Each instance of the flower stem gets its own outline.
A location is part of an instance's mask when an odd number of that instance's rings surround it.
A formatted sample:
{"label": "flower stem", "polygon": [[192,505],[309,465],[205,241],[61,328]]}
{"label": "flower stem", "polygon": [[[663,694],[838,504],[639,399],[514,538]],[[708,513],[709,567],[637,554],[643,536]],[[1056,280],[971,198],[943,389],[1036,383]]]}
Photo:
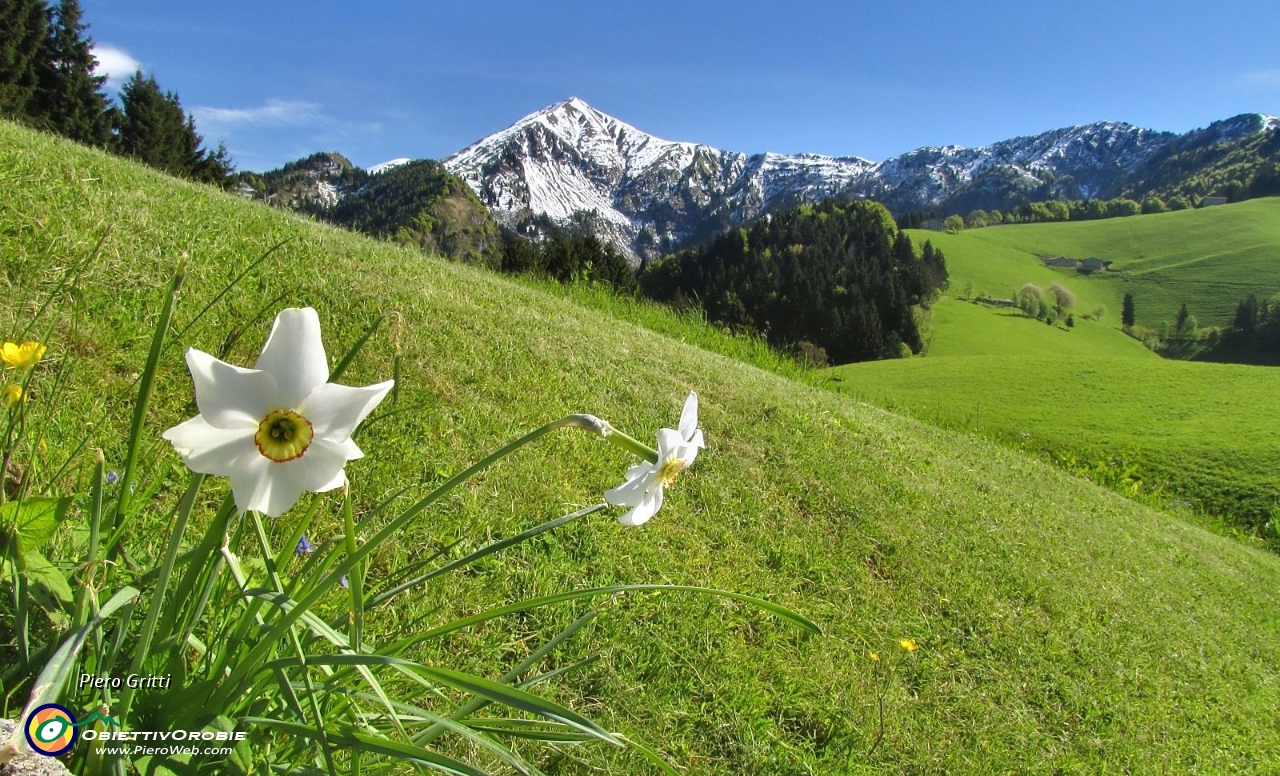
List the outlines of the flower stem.
{"label": "flower stem", "polygon": [[[187,489],[179,503],[171,529],[170,541],[157,578],[142,631],[134,648],[134,656],[131,668],[131,674],[143,674],[143,664],[149,656],[150,646],[164,603],[165,592],[180,548],[186,525],[194,506],[195,500],[206,475],[193,473]],[[135,688],[130,686],[123,691],[119,703],[119,720],[123,724],[128,717]]]}
{"label": "flower stem", "polygon": [[259,670],[276,641],[284,636],[294,623],[313,607],[341,577],[354,569],[361,561],[398,534],[405,525],[464,482],[502,458],[556,429],[569,427],[584,428],[584,417],[592,416],[570,415],[536,429],[500,448],[445,482],[389,522],[373,536],[331,569],[326,580],[312,587],[290,610],[281,613],[278,619],[247,655],[240,659],[221,685],[211,702],[214,707],[220,707],[233,695],[241,691],[245,680]]}
{"label": "flower stem", "polygon": [[658,454],[656,450],[642,443],[630,436],[615,429],[611,431],[606,438],[614,444],[654,464],[658,463]]}
{"label": "flower stem", "polygon": [[[359,652],[361,647],[363,624],[363,564],[358,564],[348,576],[352,609],[351,633],[350,644],[354,651]],[[343,511],[346,547],[349,555],[355,553],[358,548],[353,511],[349,492],[344,493]]]}
{"label": "flower stem", "polygon": [[593,415],[587,414],[573,414],[559,421],[564,427],[577,428],[599,434],[614,444],[632,453],[653,463],[658,463],[658,454],[656,450],[644,444],[627,434],[618,430],[609,423]]}
{"label": "flower stem", "polygon": [[[307,694],[326,765],[330,775],[336,776],[335,765],[332,758],[331,749],[314,685],[311,677],[306,654],[303,650],[296,631],[290,626],[289,637],[301,669],[303,682],[307,690]],[[275,592],[283,594],[284,590],[275,563],[269,540],[258,511],[251,510],[256,535],[264,564]]]}
{"label": "flower stem", "polygon": [[132,420],[126,460],[120,485],[115,520],[112,530],[117,530],[128,517],[138,457],[142,446],[142,436],[152,392],[166,335],[169,329],[178,293],[184,281],[186,269],[184,258],[174,275],[157,322],[151,346],[141,380]]}

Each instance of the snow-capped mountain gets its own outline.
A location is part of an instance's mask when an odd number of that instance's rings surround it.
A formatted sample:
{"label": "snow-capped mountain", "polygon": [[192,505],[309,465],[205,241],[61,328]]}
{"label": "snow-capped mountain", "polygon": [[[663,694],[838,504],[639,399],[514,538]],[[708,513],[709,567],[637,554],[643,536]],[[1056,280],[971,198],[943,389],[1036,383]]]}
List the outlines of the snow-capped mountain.
{"label": "snow-capped mountain", "polygon": [[972,207],[1007,207],[1039,194],[1041,198],[1106,196],[1172,142],[1224,142],[1276,127],[1280,122],[1269,116],[1245,114],[1184,135],[1143,129],[1119,122],[1097,122],[1004,141],[981,148],[944,147],[919,149],[878,163],[855,157],[739,153],[693,143],[662,140],[601,112],[575,97],[534,113],[444,160],[446,168],[466,181],[501,222],[529,229],[532,218],[540,215],[565,224],[588,213],[591,227],[636,257],[649,257],[772,209],[839,196],[869,196],[882,201],[894,211],[946,208],[963,212]]}
{"label": "snow-capped mountain", "polygon": [[730,223],[750,218],[785,199],[819,199],[839,192],[875,166],[866,160],[812,155],[790,156],[767,154],[751,156],[693,143],[668,141],[649,135],[574,98],[531,114],[508,128],[474,144],[445,160],[446,168],[463,178],[501,221],[514,226],[531,215],[545,215],[556,222],[567,222],[577,213],[594,211],[593,227],[633,255],[652,256],[697,234],[708,222]]}

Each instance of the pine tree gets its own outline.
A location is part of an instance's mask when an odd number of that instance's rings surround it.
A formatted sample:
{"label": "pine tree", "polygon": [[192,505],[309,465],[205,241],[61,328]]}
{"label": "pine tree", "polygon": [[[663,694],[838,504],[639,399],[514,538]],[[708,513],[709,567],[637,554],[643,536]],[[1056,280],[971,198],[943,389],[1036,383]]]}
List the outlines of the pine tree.
{"label": "pine tree", "polygon": [[189,141],[186,118],[175,95],[162,92],[154,76],[145,76],[138,70],[123,87],[120,96],[123,114],[117,144],[119,153],[175,175],[187,175],[189,170]]}
{"label": "pine tree", "polygon": [[1185,302],[1181,304],[1175,319],[1175,331],[1179,336],[1183,335],[1186,331],[1190,316]]}
{"label": "pine tree", "polygon": [[116,144],[118,152],[174,175],[222,185],[227,183],[233,168],[226,147],[221,144],[216,152],[210,152],[202,147],[203,139],[196,130],[194,119],[185,114],[175,93],[163,93],[153,75],[145,77],[138,70],[121,90],[122,116]]}
{"label": "pine tree", "polygon": [[[203,148],[204,139],[196,130],[194,117],[187,116],[185,124],[186,176],[198,181],[219,185],[227,184],[234,168],[224,142],[220,144],[215,152],[210,152]],[[171,95],[175,100],[177,96]]]}
{"label": "pine tree", "polygon": [[24,121],[30,117],[29,106],[38,84],[37,67],[44,49],[50,14],[43,0],[0,0],[0,116]]}
{"label": "pine tree", "polygon": [[56,11],[37,70],[38,86],[32,101],[31,112],[36,119],[49,129],[81,143],[100,146],[106,145],[110,138],[109,103],[102,89],[107,77],[94,74],[96,60],[92,53],[92,39],[85,34],[86,26],[81,23],[79,0],[62,0]]}
{"label": "pine tree", "polygon": [[1122,327],[1131,327],[1135,325],[1135,309],[1133,297],[1131,293],[1125,293],[1123,298],[1121,316]]}

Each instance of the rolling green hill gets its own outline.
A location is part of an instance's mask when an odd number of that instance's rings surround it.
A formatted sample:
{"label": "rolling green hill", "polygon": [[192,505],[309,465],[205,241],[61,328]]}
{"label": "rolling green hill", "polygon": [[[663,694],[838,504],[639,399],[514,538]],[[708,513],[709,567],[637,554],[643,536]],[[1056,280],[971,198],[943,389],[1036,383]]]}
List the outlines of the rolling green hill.
{"label": "rolling green hill", "polygon": [[1040,321],[1027,318],[1019,309],[994,307],[953,298],[937,301],[932,308],[933,337],[926,353],[928,360],[938,357],[965,356],[1056,356],[1066,359],[1116,357],[1120,358],[1159,359],[1156,355],[1139,342],[1103,322],[1095,322],[1078,316],[1072,329],[1061,325],[1049,326]]}
{"label": "rolling green hill", "polygon": [[[1250,292],[1266,299],[1280,291],[1280,198],[1272,197],[1217,207],[1095,221],[1000,226],[949,235],[927,232],[911,235],[916,242],[931,238],[947,257],[954,295],[972,281],[975,293],[1006,297],[1025,282],[1044,284],[1059,280],[1078,293],[1081,310],[1088,311],[1098,304],[1107,306],[1107,321],[1118,327],[1121,297],[1127,292],[1134,295],[1137,324],[1153,326],[1172,319],[1183,301],[1202,326],[1229,324],[1240,299]],[[1036,256],[1098,257],[1112,262],[1114,272],[1084,276],[1072,271],[1042,267]]]}
{"label": "rolling green hill", "polygon": [[[74,288],[58,291],[42,382],[65,364],[68,378],[30,402],[30,413],[48,413],[49,459],[59,461],[89,439],[55,485],[81,489],[96,447],[116,466],[164,283],[183,254],[189,270],[173,326],[181,342],[165,352],[147,432],[156,438],[159,525],[186,476],[157,435],[194,411],[182,350],[191,345],[251,364],[275,309],[305,303],[318,308],[330,354],[342,353],[377,314],[397,310],[401,324],[379,332],[345,380],[357,386],[385,378],[402,351],[397,409],[368,423],[359,441],[367,456],[347,467],[363,527],[377,527],[369,507],[406,484],[416,494],[517,434],[571,411],[593,412],[644,438],[675,421],[686,391],[699,391],[708,449],[669,493],[660,514],[639,529],[600,516],[489,559],[470,575],[402,599],[365,623],[366,638],[379,644],[506,600],[614,582],[664,582],[724,587],[776,600],[821,623],[826,635],[811,638],[752,609],[686,596],[624,598],[544,663],[546,670],[595,655],[598,661],[537,688],[592,715],[608,727],[648,742],[686,773],[1266,772],[1280,768],[1280,602],[1280,558],[1209,533],[972,435],[947,432],[750,366],[494,274],[358,237],[0,122],[0,256],[4,261],[0,332],[18,332],[70,263],[98,254]],[[413,524],[394,548],[374,558],[371,577],[453,542],[503,536],[598,499],[630,462],[618,450],[580,434],[564,434],[510,458]],[[493,675],[583,611],[565,606],[475,628],[414,659]],[[514,740],[546,773],[646,772],[635,752],[590,744],[539,751]],[[57,563],[76,564],[80,527],[74,519],[50,547]],[[128,540],[137,563],[154,559],[158,539],[142,530]],[[324,499],[316,536],[340,530],[338,498]],[[215,302],[217,290],[278,244],[229,296]],[[0,579],[0,624],[9,621],[10,582]],[[878,737],[878,694],[883,694],[884,736]],[[467,745],[445,738],[448,751],[466,756]],[[903,637],[920,644],[911,654],[897,647]],[[429,692],[411,698],[439,708]],[[270,530],[288,531],[287,513]]]}
{"label": "rolling green hill", "polygon": [[[1028,448],[1049,452],[1069,468],[1098,467],[1103,480],[1108,479],[1106,468],[1125,468],[1119,461],[1133,464],[1148,493],[1158,487],[1171,498],[1180,497],[1217,516],[1256,527],[1275,519],[1280,502],[1280,369],[1265,367],[1173,361],[1156,358],[1105,358],[1059,351],[1047,356],[978,356],[931,358],[848,365],[827,370],[828,385],[866,401],[899,409],[946,426],[970,428]],[[1057,331],[1065,339],[1076,334]]]}
{"label": "rolling green hill", "polygon": [[[943,425],[970,429],[1048,454],[1069,468],[1087,468],[1105,459],[1122,458],[1134,464],[1146,488],[1160,487],[1169,498],[1183,499],[1229,523],[1263,526],[1277,507],[1280,424],[1280,372],[1251,367],[1163,361],[1118,328],[1123,294],[1134,294],[1138,323],[1153,326],[1172,319],[1183,299],[1202,325],[1226,325],[1244,293],[1267,299],[1280,290],[1280,199],[1272,198],[1204,209],[1097,221],[1012,225],[948,234],[912,231],[913,240],[931,239],[947,256],[951,297],[934,305],[932,342],[923,360],[835,368],[826,384],[882,406],[903,409]],[[1011,309],[963,301],[958,296],[1007,298],[1028,281],[1045,288],[1056,281],[1069,287],[1078,297],[1074,327],[1048,326]],[[1099,257],[1113,262],[1112,272],[1089,275],[1045,266],[1039,256]],[[1083,319],[1099,308],[1106,310],[1098,322]]]}

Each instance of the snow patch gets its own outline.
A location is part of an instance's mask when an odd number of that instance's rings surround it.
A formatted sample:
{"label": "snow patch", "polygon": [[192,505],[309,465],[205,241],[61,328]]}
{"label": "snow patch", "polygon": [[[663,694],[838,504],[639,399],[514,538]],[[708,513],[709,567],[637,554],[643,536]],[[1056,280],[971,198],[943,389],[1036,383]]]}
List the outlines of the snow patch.
{"label": "snow patch", "polygon": [[371,175],[379,174],[412,161],[406,157],[402,157],[383,162],[366,168],[366,172]]}

